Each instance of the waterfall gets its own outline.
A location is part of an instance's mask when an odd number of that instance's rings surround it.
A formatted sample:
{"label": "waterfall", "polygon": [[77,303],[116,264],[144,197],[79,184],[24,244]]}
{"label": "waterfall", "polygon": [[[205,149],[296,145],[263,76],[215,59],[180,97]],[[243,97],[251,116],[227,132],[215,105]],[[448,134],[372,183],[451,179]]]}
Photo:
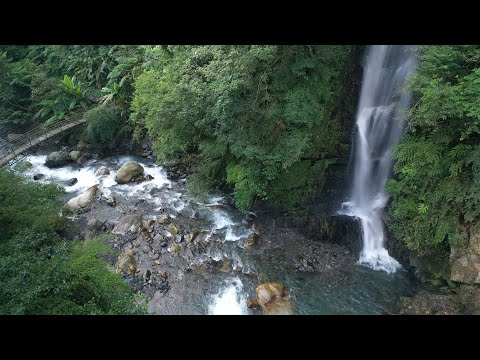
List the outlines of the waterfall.
{"label": "waterfall", "polygon": [[392,273],[400,268],[400,264],[390,256],[384,246],[384,236],[383,211],[389,197],[384,189],[392,169],[392,149],[398,142],[403,132],[411,99],[411,94],[403,88],[407,78],[415,70],[416,60],[414,50],[411,46],[389,45],[374,45],[369,47],[366,57],[361,94],[356,120],[356,137],[354,147],[354,173],[353,184],[350,197],[342,206],[342,213],[359,219],[362,227],[363,248],[358,262],[377,270],[381,270]]}

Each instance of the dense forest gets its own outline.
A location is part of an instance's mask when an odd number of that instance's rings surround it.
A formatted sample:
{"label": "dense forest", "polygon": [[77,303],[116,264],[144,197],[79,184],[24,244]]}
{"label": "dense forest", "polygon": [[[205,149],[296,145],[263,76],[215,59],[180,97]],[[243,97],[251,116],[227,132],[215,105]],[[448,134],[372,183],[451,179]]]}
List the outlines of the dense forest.
{"label": "dense forest", "polygon": [[[189,174],[187,186],[192,193],[200,194],[211,189],[219,189],[233,196],[236,208],[244,212],[260,206],[288,212],[307,207],[322,189],[323,180],[330,166],[348,158],[351,150],[353,117],[347,125],[340,115],[344,106],[355,106],[357,99],[348,98],[352,71],[364,46],[329,45],[311,46],[144,46],[124,45],[98,46],[35,46],[0,46],[0,126],[4,134],[21,134],[37,126],[65,119],[87,118],[86,126],[70,135],[69,142],[87,141],[108,152],[125,143],[141,143],[150,138],[157,164],[176,164]],[[480,46],[421,46],[416,49],[419,60],[417,71],[407,84],[414,97],[405,134],[394,152],[394,175],[386,187],[393,199],[387,210],[386,224],[394,237],[426,265],[418,266],[434,284],[450,283],[448,264],[451,246],[466,244],[480,219],[480,146]],[[133,314],[146,312],[145,299],[134,293],[118,274],[111,272],[103,258],[113,251],[101,236],[85,244],[70,233],[70,221],[61,215],[61,188],[26,181],[5,167],[0,170],[0,226],[2,233],[0,248],[0,314]]]}

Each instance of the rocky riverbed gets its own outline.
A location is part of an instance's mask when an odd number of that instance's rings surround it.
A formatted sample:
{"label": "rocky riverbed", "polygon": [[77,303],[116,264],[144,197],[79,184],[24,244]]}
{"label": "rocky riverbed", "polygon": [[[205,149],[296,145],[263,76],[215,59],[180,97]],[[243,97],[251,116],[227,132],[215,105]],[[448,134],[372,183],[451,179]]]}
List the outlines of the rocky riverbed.
{"label": "rocky riverbed", "polygon": [[[287,226],[283,219],[266,214],[242,213],[234,208],[232,199],[226,194],[214,193],[198,198],[191,195],[187,189],[188,176],[175,169],[168,170],[145,157],[117,156],[104,158],[95,155],[82,159],[82,154],[69,154],[70,160],[63,156],[57,156],[63,162],[61,166],[52,168],[45,166],[47,154],[30,155],[25,159],[28,163],[16,165],[28,179],[58,184],[66,189],[65,202],[71,205],[64,213],[77,223],[82,238],[86,241],[99,234],[111,233],[109,242],[121,255],[106,259],[134,289],[149,295],[149,312],[156,314],[258,314],[275,311],[299,314],[378,314],[396,312],[399,297],[413,294],[413,285],[407,273],[402,271],[392,275],[367,269],[356,264],[357,255],[345,246],[314,241],[301,235],[297,229]],[[124,177],[122,166],[135,169],[128,179],[119,181],[119,173]],[[276,310],[267,309],[269,303],[284,307]],[[269,294],[268,302],[256,296],[260,294]],[[138,165],[125,165],[132,162]]]}

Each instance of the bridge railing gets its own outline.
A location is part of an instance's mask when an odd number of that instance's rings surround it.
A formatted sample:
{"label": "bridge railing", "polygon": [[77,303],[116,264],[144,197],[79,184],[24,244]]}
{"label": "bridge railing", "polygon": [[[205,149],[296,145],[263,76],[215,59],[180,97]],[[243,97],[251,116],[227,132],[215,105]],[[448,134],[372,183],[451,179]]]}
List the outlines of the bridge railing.
{"label": "bridge railing", "polygon": [[85,119],[73,120],[65,119],[49,124],[43,124],[35,128],[30,130],[23,134],[18,138],[0,148],[0,164],[3,159],[12,154],[15,155],[19,155],[23,152],[25,147],[29,148],[34,146],[34,142],[38,143],[51,137],[56,134],[55,130],[61,129],[61,128],[71,124],[68,128],[72,127],[78,124],[85,122]]}

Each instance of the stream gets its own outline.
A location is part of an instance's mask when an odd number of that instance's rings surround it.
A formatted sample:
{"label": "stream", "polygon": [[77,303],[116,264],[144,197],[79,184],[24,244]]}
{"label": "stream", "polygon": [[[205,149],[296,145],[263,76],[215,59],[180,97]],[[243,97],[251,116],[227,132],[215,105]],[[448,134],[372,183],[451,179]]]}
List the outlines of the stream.
{"label": "stream", "polygon": [[[416,285],[405,270],[400,270],[393,274],[373,270],[357,264],[358,254],[351,254],[349,250],[338,245],[315,242],[270,218],[258,216],[254,212],[242,213],[235,209],[232,199],[227,194],[213,193],[200,199],[191,195],[186,187],[187,177],[175,179],[169,177],[166,170],[149,159],[132,156],[116,156],[90,161],[81,168],[75,165],[54,169],[44,166],[46,154],[39,153],[25,157],[33,166],[20,175],[32,180],[34,174],[41,173],[46,176],[40,182],[57,184],[66,190],[65,202],[97,183],[105,198],[115,194],[117,205],[111,208],[103,201],[97,201],[90,211],[72,217],[79,222],[97,219],[114,225],[127,214],[140,211],[144,219],[156,219],[166,213],[188,233],[194,230],[199,232],[193,246],[187,246],[184,240],[180,242],[180,252],[174,253],[153,242],[149,244],[133,239],[114,240],[111,245],[120,250],[135,249],[139,271],[135,276],[125,277],[125,281],[149,296],[149,311],[154,314],[260,314],[259,310],[247,308],[248,299],[255,299],[255,287],[265,281],[282,282],[291,298],[295,314],[381,314],[393,312],[399,297],[412,295]],[[138,184],[132,183],[120,185],[114,181],[116,171],[127,161],[136,161],[144,167],[146,173],[155,179]],[[140,277],[147,270],[168,272],[168,289],[163,291],[140,284]],[[307,253],[311,253],[316,262],[314,272],[298,272],[295,266]],[[248,247],[243,242],[251,233],[254,222],[260,229],[260,241],[256,246]],[[94,175],[101,166],[110,169],[110,175],[100,177]],[[78,182],[71,187],[65,183],[72,178],[77,178]]]}

